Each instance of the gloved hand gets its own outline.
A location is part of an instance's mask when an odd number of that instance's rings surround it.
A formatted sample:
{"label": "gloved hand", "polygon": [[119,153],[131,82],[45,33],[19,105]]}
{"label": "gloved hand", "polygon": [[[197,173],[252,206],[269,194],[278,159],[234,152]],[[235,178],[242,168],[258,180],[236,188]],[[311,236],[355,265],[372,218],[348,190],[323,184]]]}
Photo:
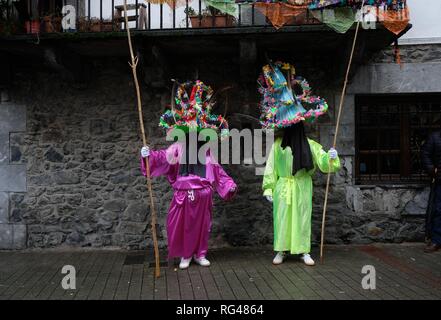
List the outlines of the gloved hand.
{"label": "gloved hand", "polygon": [[141,155],[144,159],[145,158],[149,157],[150,153],[150,150],[148,146],[145,146],[141,148]]}
{"label": "gloved hand", "polygon": [[338,153],[336,149],[332,148],[328,151],[329,158],[333,160],[338,158]]}
{"label": "gloved hand", "polygon": [[269,195],[265,196],[265,197],[267,200],[268,201],[271,203],[273,203],[273,197],[271,196],[267,196]]}

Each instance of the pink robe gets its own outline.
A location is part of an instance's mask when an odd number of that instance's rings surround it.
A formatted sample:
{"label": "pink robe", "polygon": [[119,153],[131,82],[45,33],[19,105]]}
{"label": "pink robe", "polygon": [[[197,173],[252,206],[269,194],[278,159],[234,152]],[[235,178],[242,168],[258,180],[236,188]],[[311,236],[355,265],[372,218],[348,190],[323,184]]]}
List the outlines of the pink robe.
{"label": "pink robe", "polygon": [[[166,176],[174,191],[173,199],[170,205],[167,220],[168,252],[169,258],[180,257],[189,258],[195,256],[199,258],[206,256],[208,248],[208,243],[211,226],[211,218],[213,203],[213,191],[216,190],[223,199],[230,200],[234,195],[231,189],[236,188],[236,184],[225,172],[220,165],[213,160],[207,152],[206,162],[206,173],[204,178],[195,175],[183,176],[179,175],[179,159],[181,159],[183,146],[179,143],[173,143],[168,149],[150,152],[149,161],[151,177]],[[141,165],[142,173],[146,176],[146,171],[143,159],[141,159]]]}

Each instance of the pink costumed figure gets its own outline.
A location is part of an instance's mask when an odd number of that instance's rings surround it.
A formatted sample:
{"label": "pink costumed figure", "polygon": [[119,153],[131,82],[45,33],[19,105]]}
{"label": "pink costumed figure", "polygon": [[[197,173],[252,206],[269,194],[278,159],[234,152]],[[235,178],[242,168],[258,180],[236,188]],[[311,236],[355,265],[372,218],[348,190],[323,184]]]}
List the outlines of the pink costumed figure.
{"label": "pink costumed figure", "polygon": [[[165,176],[174,190],[173,198],[170,205],[167,220],[168,254],[169,258],[180,257],[181,261],[179,266],[182,270],[188,268],[192,259],[201,266],[209,266],[210,262],[206,259],[210,231],[213,202],[213,194],[215,190],[224,200],[230,200],[236,192],[237,187],[232,178],[228,176],[221,166],[211,155],[209,149],[205,153],[205,157],[189,157],[190,153],[193,149],[189,141],[189,129],[195,128],[199,131],[206,128],[215,129],[221,129],[225,132],[226,121],[222,118],[210,114],[211,94],[211,88],[199,81],[182,84],[174,94],[179,107],[167,111],[161,118],[160,125],[168,129],[178,129],[185,130],[185,141],[177,141],[166,149],[160,150],[152,150],[146,145],[141,150],[141,165],[142,173],[146,176],[146,171],[144,159],[148,159],[151,177]],[[186,93],[186,89],[189,85],[193,89],[190,99]],[[204,142],[198,141],[195,151],[199,151]],[[193,122],[195,113],[199,124],[195,127]],[[217,123],[209,119],[216,119]],[[192,158],[197,158],[194,162]]]}

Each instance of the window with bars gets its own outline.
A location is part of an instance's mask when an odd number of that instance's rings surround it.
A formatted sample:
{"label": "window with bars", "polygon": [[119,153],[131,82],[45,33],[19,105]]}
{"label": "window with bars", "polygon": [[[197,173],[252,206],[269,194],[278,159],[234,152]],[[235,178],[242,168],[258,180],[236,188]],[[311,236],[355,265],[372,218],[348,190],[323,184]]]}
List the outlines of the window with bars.
{"label": "window with bars", "polygon": [[411,95],[370,95],[356,97],[356,142],[355,175],[357,184],[396,183],[415,183],[424,182],[428,179],[422,168],[420,160],[420,153],[421,147],[430,132],[441,129],[441,94],[413,94]]}

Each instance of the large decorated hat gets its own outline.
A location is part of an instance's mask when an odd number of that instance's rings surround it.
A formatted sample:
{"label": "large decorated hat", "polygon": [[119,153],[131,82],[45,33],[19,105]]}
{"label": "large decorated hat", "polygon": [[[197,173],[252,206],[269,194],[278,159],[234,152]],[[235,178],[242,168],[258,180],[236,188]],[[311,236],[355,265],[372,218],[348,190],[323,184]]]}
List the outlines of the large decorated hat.
{"label": "large decorated hat", "polygon": [[295,76],[295,68],[288,63],[277,62],[275,63],[270,62],[270,64],[266,65],[262,68],[263,71],[258,80],[259,86],[259,92],[262,96],[260,105],[261,113],[260,121],[263,127],[267,129],[272,129],[283,128],[302,121],[313,122],[320,116],[326,113],[328,108],[327,102],[323,99],[317,96],[311,96],[311,88],[305,78]]}
{"label": "large decorated hat", "polygon": [[179,128],[187,132],[191,130],[195,130],[199,131],[203,129],[209,129],[220,130],[223,135],[228,133],[228,122],[220,115],[216,115],[211,113],[213,107],[215,102],[213,97],[214,93],[211,87],[206,85],[201,80],[191,81],[183,83],[175,83],[172,94],[172,103],[171,110],[167,110],[160,118],[160,126],[169,129]]}

